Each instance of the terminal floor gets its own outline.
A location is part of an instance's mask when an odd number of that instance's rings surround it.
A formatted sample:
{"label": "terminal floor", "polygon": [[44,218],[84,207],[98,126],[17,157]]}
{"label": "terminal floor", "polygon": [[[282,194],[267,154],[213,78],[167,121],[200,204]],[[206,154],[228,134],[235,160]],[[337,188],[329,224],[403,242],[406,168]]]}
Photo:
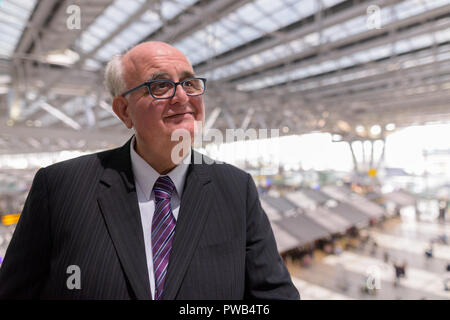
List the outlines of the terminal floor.
{"label": "terminal floor", "polygon": [[[288,268],[303,300],[352,299],[367,300],[374,299],[380,299],[387,300],[450,299],[450,291],[444,291],[444,280],[450,278],[450,272],[446,272],[446,264],[450,262],[450,245],[439,244],[435,243],[433,248],[434,258],[427,258],[424,253],[430,244],[430,240],[445,233],[450,240],[450,221],[442,222],[416,219],[410,216],[404,216],[384,222],[383,226],[369,229],[369,234],[377,243],[377,248],[374,253],[370,244],[363,248],[345,250],[339,255],[327,255],[317,249],[314,253],[314,259],[309,267],[302,267],[295,263],[288,263]],[[394,261],[398,264],[407,263],[406,277],[400,279],[399,283],[395,285],[395,270],[393,266]],[[371,295],[362,289],[368,281],[374,289]],[[384,260],[384,252],[388,253],[389,259],[386,264]]]}

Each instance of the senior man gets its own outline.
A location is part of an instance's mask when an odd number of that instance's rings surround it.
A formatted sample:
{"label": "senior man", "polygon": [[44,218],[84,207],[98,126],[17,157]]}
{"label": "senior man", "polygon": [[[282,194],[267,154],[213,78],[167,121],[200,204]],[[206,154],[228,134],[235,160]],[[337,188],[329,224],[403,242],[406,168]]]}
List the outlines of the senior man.
{"label": "senior man", "polygon": [[[37,173],[0,271],[0,298],[112,299],[298,299],[299,295],[278,253],[270,224],[261,206],[255,185],[250,175],[239,169],[227,164],[214,163],[190,148],[182,148],[177,161],[172,151],[179,141],[171,137],[176,130],[186,131],[193,142],[195,121],[203,123],[205,114],[202,96],[205,91],[206,79],[196,77],[188,60],[179,50],[163,42],[146,42],[136,46],[123,55],[113,57],[107,66],[105,83],[113,96],[113,110],[126,126],[134,131],[133,137],[122,147],[62,162],[40,169]],[[198,165],[195,157],[203,160]]]}

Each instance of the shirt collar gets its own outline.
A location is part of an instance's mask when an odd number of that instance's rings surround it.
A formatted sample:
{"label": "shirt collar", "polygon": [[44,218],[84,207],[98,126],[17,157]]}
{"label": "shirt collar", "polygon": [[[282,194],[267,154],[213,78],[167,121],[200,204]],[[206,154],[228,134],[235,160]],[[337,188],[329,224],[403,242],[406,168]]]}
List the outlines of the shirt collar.
{"label": "shirt collar", "polygon": [[[135,143],[135,136],[133,136],[130,146],[130,154],[133,174],[136,182],[144,193],[147,200],[150,200],[151,193],[154,185],[160,174],[143,159],[134,149]],[[181,199],[188,167],[191,161],[191,148],[189,152],[180,164],[174,168],[166,175],[170,177],[175,186],[175,189],[178,195],[179,199]]]}

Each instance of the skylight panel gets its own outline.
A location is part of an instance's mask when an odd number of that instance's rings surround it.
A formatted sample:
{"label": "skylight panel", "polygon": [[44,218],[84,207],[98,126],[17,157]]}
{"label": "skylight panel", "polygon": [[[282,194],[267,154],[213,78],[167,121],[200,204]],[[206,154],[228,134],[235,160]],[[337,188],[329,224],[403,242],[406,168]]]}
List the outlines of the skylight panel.
{"label": "skylight panel", "polygon": [[191,51],[189,44],[189,43],[186,42],[188,41],[185,41],[178,43],[175,47],[182,52],[186,54]]}
{"label": "skylight panel", "polygon": [[0,54],[7,57],[11,57],[17,45],[26,26],[30,16],[36,3],[36,0],[22,1],[4,0],[0,2],[0,28],[2,35],[0,38]]}
{"label": "skylight panel", "polygon": [[[234,34],[230,34],[226,37],[224,38],[224,42],[220,43],[222,45],[217,48],[218,53],[219,52],[222,52],[227,50],[229,48],[235,47],[242,43],[243,42],[241,37],[237,36],[239,35],[235,33]],[[225,43],[226,42],[230,45],[225,45]]]}
{"label": "skylight panel", "polygon": [[284,8],[272,14],[272,18],[278,22],[279,26],[286,26],[296,21],[301,17],[298,12],[297,12],[291,9],[293,8],[288,7],[284,7]]}
{"label": "skylight panel", "polygon": [[23,8],[14,4],[14,2],[10,0],[11,1],[5,1],[2,3],[0,3],[0,10],[5,13],[9,15],[11,15],[23,21],[27,19],[29,14],[29,12]]}
{"label": "skylight panel", "polygon": [[35,6],[35,1],[23,0],[14,0],[13,2],[16,6],[28,11],[33,10],[33,9]]}
{"label": "skylight panel", "polygon": [[4,33],[0,33],[0,43],[1,43],[5,46],[10,46],[15,47],[11,44],[15,42],[16,36],[10,34]]}
{"label": "skylight panel", "polygon": [[15,39],[21,35],[21,30],[20,30],[15,27],[10,26],[12,25],[4,25],[6,26],[2,26],[2,33],[3,33],[7,35],[13,39]]}
{"label": "skylight panel", "polygon": [[344,0],[322,0],[322,2],[326,8],[331,7],[343,1]]}
{"label": "skylight panel", "polygon": [[119,25],[123,23],[128,17],[130,13],[122,11],[120,0],[116,0],[113,5],[108,7],[104,12],[104,16],[111,22],[112,22],[116,25]]}
{"label": "skylight panel", "polygon": [[225,36],[229,33],[229,30],[226,28],[220,23],[215,23],[217,24],[212,25],[210,29],[213,34],[218,38],[221,38]]}
{"label": "skylight panel", "polygon": [[169,20],[176,16],[179,13],[183,10],[183,7],[178,4],[171,1],[163,1],[161,5],[161,13],[164,18],[164,19]]}
{"label": "skylight panel", "polygon": [[[241,27],[241,23],[238,21],[241,21],[239,17],[234,12],[226,17],[220,20],[220,21],[223,25],[228,31],[229,32],[233,32],[237,30]],[[215,25],[214,23],[213,27]]]}
{"label": "skylight panel", "polygon": [[417,49],[425,47],[430,46],[433,44],[433,39],[431,35],[427,34],[428,35],[423,35],[411,38],[410,39],[411,44],[414,49]]}
{"label": "skylight panel", "polygon": [[319,45],[320,41],[320,36],[318,32],[315,32],[308,35],[303,38],[304,43],[305,43],[311,46],[315,46]]}
{"label": "skylight panel", "polygon": [[239,36],[247,41],[250,41],[258,37],[261,34],[255,28],[246,26],[242,26],[239,30],[238,32]]}
{"label": "skylight panel", "polygon": [[274,51],[270,49],[260,53],[260,55],[265,62],[267,62],[275,60],[278,57],[272,52]]}
{"label": "skylight panel", "polygon": [[285,6],[286,5],[282,2],[284,1],[263,0],[257,0],[253,3],[264,12],[269,14],[279,10]]}
{"label": "skylight panel", "polygon": [[281,44],[283,45],[279,45],[273,48],[272,51],[274,55],[280,58],[285,56],[285,55],[289,54],[291,49],[288,44]]}
{"label": "skylight panel", "polygon": [[436,41],[440,43],[448,41],[450,41],[450,28],[446,28],[448,29],[437,31],[435,34]]}
{"label": "skylight panel", "polygon": [[22,19],[19,18],[9,14],[6,12],[1,10],[3,9],[0,6],[0,23],[4,23],[7,25],[13,26],[16,25],[20,25],[22,20]]}
{"label": "skylight panel", "polygon": [[140,20],[144,22],[152,23],[156,22],[160,22],[160,18],[159,18],[158,14],[150,10],[147,10],[146,12],[142,14]]}
{"label": "skylight panel", "polygon": [[263,15],[261,11],[253,4],[255,3],[248,3],[242,7],[237,10],[237,15],[244,21],[253,23],[258,21],[263,18]]}
{"label": "skylight panel", "polygon": [[103,65],[95,60],[91,59],[87,59],[85,63],[86,68],[89,70],[97,70],[101,68],[102,66]]}
{"label": "skylight panel", "polygon": [[[128,20],[130,16],[136,13],[143,8],[146,0],[136,0],[130,1],[116,0],[107,8],[81,36],[77,43],[81,50],[86,53],[95,49],[100,43],[114,32]],[[146,10],[137,21],[133,22],[126,28],[113,38],[111,42],[99,49],[94,58],[101,61],[106,61],[111,57],[110,54],[121,53],[155,31],[163,25],[158,14],[150,10]],[[161,8],[162,16],[166,19],[171,19],[182,11],[188,6],[199,0],[187,0],[185,1],[178,1],[174,3],[173,1],[163,2]]]}
{"label": "skylight panel", "polygon": [[375,48],[374,48],[370,50],[370,56],[372,60],[377,60],[386,57],[390,56],[392,53],[392,45],[390,44],[379,47]]}
{"label": "skylight panel", "polygon": [[273,84],[282,83],[288,81],[289,79],[289,74],[279,74],[281,75],[277,75],[271,78],[273,81],[270,83]]}
{"label": "skylight panel", "polygon": [[349,35],[352,35],[360,33],[367,30],[367,18],[364,16],[361,16],[351,19],[341,25],[345,28]]}
{"label": "skylight panel", "polygon": [[95,58],[96,59],[98,59],[100,61],[107,61],[115,54],[121,53],[120,52],[120,51],[113,43],[109,43],[103,47],[96,53]]}
{"label": "skylight panel", "polygon": [[199,44],[207,44],[208,40],[209,37],[210,39],[210,32],[207,32],[210,30],[201,30],[193,34],[192,39],[194,41]]}
{"label": "skylight panel", "polygon": [[317,12],[319,3],[317,0],[300,0],[302,1],[296,0],[292,0],[291,2],[293,6],[293,10],[295,10],[300,13],[302,17],[306,17],[309,16],[314,13]]}
{"label": "skylight panel", "polygon": [[411,51],[411,45],[409,41],[407,40],[399,40],[401,41],[397,41],[394,45],[394,50],[397,55],[406,52]]}
{"label": "skylight panel", "polygon": [[176,0],[177,2],[181,4],[185,7],[187,7],[197,2],[199,0]]}
{"label": "skylight panel", "polygon": [[290,50],[294,51],[295,52],[301,52],[305,47],[304,40],[302,39],[297,39],[299,40],[295,40],[288,43],[287,46],[289,46]]}
{"label": "skylight panel", "polygon": [[121,50],[122,51],[128,48],[129,44],[132,43],[136,43],[142,38],[142,34],[138,33],[137,34],[134,30],[130,30],[130,27],[119,34],[115,39],[115,43],[120,43],[118,46]]}
{"label": "skylight panel", "polygon": [[439,7],[443,5],[448,4],[450,3],[450,0],[424,0],[425,8],[426,6],[427,10],[433,9],[437,7]]}
{"label": "skylight panel", "polygon": [[98,38],[89,33],[84,33],[86,34],[83,34],[79,42],[79,44],[81,51],[86,52],[90,51],[96,47],[96,46],[99,42]]}
{"label": "skylight panel", "polygon": [[90,34],[86,34],[86,36],[90,36],[95,38],[98,39],[105,39],[110,32],[112,30],[108,30],[107,28],[100,27],[97,23],[97,25],[93,25],[90,29]]}
{"label": "skylight panel", "polygon": [[132,14],[137,11],[140,7],[145,1],[141,0],[135,0],[133,1],[119,1],[115,2],[115,7],[122,12],[128,15]]}
{"label": "skylight panel", "polygon": [[265,17],[259,21],[257,27],[266,32],[270,32],[279,28],[279,24],[277,24],[274,20],[269,17]]}
{"label": "skylight panel", "polygon": [[323,73],[324,72],[328,72],[333,71],[337,69],[336,61],[332,60],[328,60],[330,61],[324,61],[321,65]]}
{"label": "skylight panel", "polygon": [[369,55],[368,52],[369,51],[363,50],[365,51],[358,52],[352,55],[352,58],[359,63],[365,63],[371,60]]}
{"label": "skylight panel", "polygon": [[307,67],[307,73],[308,71],[310,75],[315,75],[321,73],[321,65],[311,65]]}
{"label": "skylight panel", "polygon": [[344,32],[341,26],[339,25],[334,25],[323,30],[322,36],[322,43],[332,42],[336,38]]}

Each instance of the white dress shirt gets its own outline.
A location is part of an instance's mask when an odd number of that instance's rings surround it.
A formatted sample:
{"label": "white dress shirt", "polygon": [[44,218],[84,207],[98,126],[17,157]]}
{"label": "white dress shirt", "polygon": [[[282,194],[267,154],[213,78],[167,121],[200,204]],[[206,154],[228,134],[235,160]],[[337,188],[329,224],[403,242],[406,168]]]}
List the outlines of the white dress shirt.
{"label": "white dress shirt", "polygon": [[[152,225],[152,220],[155,208],[155,200],[153,187],[160,174],[154,169],[139,155],[135,152],[135,137],[133,137],[131,143],[130,151],[132,170],[134,175],[142,225],[145,245],[146,256],[150,285],[151,293],[154,300],[154,293],[155,283],[153,266],[152,245],[151,241]],[[171,199],[171,206],[174,217],[177,221],[179,212],[182,193],[187,172],[191,156],[191,152],[189,149],[189,153],[178,166],[173,169],[166,175],[170,177],[175,186]]]}

